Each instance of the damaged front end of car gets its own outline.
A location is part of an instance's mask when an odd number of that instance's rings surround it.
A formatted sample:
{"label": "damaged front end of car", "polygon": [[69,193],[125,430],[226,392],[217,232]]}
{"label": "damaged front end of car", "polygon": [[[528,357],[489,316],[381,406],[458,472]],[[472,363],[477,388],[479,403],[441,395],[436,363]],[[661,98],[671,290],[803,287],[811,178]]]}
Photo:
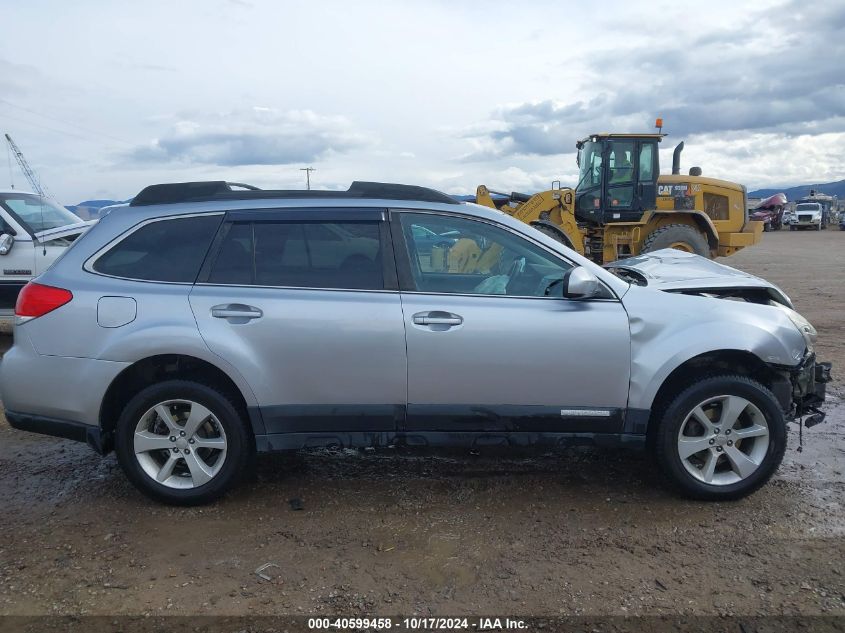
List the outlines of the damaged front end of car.
{"label": "damaged front end of car", "polygon": [[825,413],[819,408],[824,404],[826,395],[826,385],[831,379],[831,362],[817,362],[814,355],[810,354],[799,366],[786,370],[791,388],[791,408],[788,412],[790,419],[797,420],[804,426],[809,428],[825,421]]}
{"label": "damaged front end of car", "polygon": [[821,409],[825,401],[826,385],[831,379],[831,363],[817,361],[815,353],[817,331],[804,317],[794,310],[790,298],[775,284],[745,272],[693,254],[671,249],[664,249],[609,263],[604,267],[631,284],[646,286],[666,292],[773,306],[785,314],[803,339],[803,357],[796,352],[794,360],[801,363],[786,365],[770,364],[763,380],[772,390],[788,420],[796,422],[803,428],[816,426],[825,420],[825,413]]}
{"label": "damaged front end of car", "polygon": [[821,408],[826,398],[826,384],[831,381],[831,362],[817,362],[814,353],[808,353],[800,365],[796,367],[771,367],[779,378],[772,383],[773,391],[780,402],[787,420],[796,423],[799,428],[799,444],[797,449],[800,453],[803,449],[803,429],[813,427],[825,421],[826,414]]}

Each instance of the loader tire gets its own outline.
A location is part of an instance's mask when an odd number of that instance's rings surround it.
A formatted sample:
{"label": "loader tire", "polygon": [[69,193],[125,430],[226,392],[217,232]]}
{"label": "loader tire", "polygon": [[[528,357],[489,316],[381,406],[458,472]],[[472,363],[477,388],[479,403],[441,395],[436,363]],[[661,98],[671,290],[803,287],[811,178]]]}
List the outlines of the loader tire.
{"label": "loader tire", "polygon": [[544,234],[574,250],[574,246],[568,235],[562,230],[550,224],[539,222],[532,222],[531,226]]}
{"label": "loader tire", "polygon": [[686,224],[672,224],[658,228],[647,236],[643,242],[640,253],[645,253],[667,248],[672,248],[710,258],[710,249],[706,237],[696,229]]}

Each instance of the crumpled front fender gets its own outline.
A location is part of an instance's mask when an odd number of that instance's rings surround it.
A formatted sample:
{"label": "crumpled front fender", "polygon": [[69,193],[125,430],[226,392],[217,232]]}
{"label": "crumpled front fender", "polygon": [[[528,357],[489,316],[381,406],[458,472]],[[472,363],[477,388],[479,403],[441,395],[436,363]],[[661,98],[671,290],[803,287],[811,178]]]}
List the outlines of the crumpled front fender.
{"label": "crumpled front fender", "polygon": [[629,318],[631,338],[631,381],[629,391],[629,408],[650,409],[658,390],[673,371],[689,360],[704,354],[721,351],[735,351],[751,353],[765,363],[789,367],[799,365],[804,356],[805,348],[803,337],[778,307],[664,292],[633,286],[623,299]]}

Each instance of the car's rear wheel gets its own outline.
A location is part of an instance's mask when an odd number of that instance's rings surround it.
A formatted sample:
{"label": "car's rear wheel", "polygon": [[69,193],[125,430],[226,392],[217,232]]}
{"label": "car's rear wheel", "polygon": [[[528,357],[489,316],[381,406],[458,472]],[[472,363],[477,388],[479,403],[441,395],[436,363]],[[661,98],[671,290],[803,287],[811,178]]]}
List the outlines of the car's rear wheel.
{"label": "car's rear wheel", "polygon": [[211,502],[223,494],[241,478],[250,460],[252,443],[248,429],[235,404],[219,392],[206,385],[190,381],[172,380],[147,387],[130,400],[117,423],[116,434],[116,450],[119,462],[132,483],[148,496],[166,503],[181,505],[195,505]]}
{"label": "car's rear wheel", "polygon": [[782,461],[786,445],[786,427],[783,413],[775,397],[765,386],[744,376],[727,375],[703,379],[677,395],[669,404],[658,423],[654,445],[658,462],[665,475],[686,495],[696,499],[711,500],[737,499],[752,493],[768,481]]}

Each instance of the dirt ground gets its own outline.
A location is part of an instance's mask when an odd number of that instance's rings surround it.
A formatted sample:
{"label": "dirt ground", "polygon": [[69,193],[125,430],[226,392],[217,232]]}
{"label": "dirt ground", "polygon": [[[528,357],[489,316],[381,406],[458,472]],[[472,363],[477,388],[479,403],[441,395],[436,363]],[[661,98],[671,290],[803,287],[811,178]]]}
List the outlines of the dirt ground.
{"label": "dirt ground", "polygon": [[[794,425],[786,460],[773,481],[749,499],[732,503],[698,503],[682,500],[664,486],[645,455],[580,449],[554,456],[343,454],[308,455],[294,460],[272,457],[260,460],[258,477],[215,505],[194,510],[158,506],[135,491],[120,472],[113,454],[102,459],[84,445],[15,431],[0,423],[0,614],[221,614],[445,615],[474,613],[498,615],[845,615],[845,336],[845,232],[831,232],[768,233],[761,245],[722,261],[762,276],[782,286],[819,331],[818,355],[835,363],[828,423],[805,432],[805,450],[800,453]],[[257,576],[255,569],[272,562],[264,572],[270,580]],[[303,510],[292,510],[291,499],[302,500]]]}

